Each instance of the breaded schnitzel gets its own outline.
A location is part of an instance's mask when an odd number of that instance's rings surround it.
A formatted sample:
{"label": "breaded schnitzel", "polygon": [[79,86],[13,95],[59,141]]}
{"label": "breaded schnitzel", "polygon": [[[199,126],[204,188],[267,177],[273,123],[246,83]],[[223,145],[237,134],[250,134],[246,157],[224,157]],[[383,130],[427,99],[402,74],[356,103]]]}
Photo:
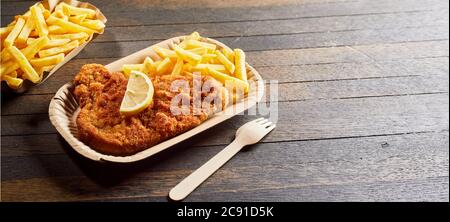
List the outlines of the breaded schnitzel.
{"label": "breaded schnitzel", "polygon": [[[195,127],[201,124],[216,111],[226,107],[228,99],[227,90],[217,81],[210,77],[204,76],[199,79],[189,75],[164,75],[151,78],[155,90],[152,104],[143,111],[133,116],[125,116],[118,112],[126,90],[127,80],[121,72],[110,73],[103,65],[95,64],[88,64],[83,66],[74,79],[75,88],[74,94],[80,106],[81,110],[76,120],[80,140],[94,149],[102,153],[119,156],[131,155],[143,150]],[[190,100],[189,108],[191,112],[187,114],[173,115],[170,109],[172,98],[181,93],[171,91],[171,85],[174,80],[183,80],[189,83],[190,93],[181,94]],[[213,103],[208,104],[210,109],[201,109],[194,113],[193,95],[201,95],[202,99],[206,97],[218,97],[222,103],[222,107],[218,107]],[[206,93],[193,87],[193,82],[201,79],[202,82],[208,81],[213,85],[212,89]]]}

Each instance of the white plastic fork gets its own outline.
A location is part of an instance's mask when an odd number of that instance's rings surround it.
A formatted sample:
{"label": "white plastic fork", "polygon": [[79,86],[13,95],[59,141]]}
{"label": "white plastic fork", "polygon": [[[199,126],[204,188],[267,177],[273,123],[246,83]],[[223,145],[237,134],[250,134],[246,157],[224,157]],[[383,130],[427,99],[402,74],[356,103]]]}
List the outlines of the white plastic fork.
{"label": "white plastic fork", "polygon": [[276,127],[276,125],[264,118],[260,118],[246,123],[237,130],[235,140],[198,169],[191,174],[173,188],[170,190],[169,195],[170,199],[177,201],[183,200],[187,196],[209,177],[229,160],[245,146],[248,145],[255,144]]}

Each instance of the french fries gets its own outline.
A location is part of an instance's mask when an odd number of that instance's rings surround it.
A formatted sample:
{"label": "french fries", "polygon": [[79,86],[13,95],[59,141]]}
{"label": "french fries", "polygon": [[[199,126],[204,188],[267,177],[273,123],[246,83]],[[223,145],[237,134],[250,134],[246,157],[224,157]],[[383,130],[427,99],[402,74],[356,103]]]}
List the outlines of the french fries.
{"label": "french fries", "polygon": [[249,84],[247,80],[247,76],[245,58],[245,53],[240,49],[231,50],[230,48],[218,46],[205,41],[196,31],[188,36],[178,44],[172,43],[167,49],[160,46],[153,46],[152,48],[158,56],[154,59],[147,56],[141,64],[127,64],[122,67],[123,74],[127,77],[132,70],[137,70],[145,73],[150,77],[154,77],[157,75],[184,75],[193,76],[196,72],[210,76],[222,83],[232,93],[231,97],[236,99],[241,97],[240,92],[248,93],[249,89]]}
{"label": "french fries", "polygon": [[9,47],[12,46],[15,40],[20,33],[22,29],[25,24],[25,20],[22,18],[18,18],[18,19],[14,27],[3,42],[3,44],[5,47]]}
{"label": "french fries", "polygon": [[244,52],[240,49],[235,49],[234,51],[235,63],[236,67],[235,76],[240,79],[246,82],[247,82],[247,77],[245,60],[245,56]]}
{"label": "french fries", "polygon": [[123,64],[122,70],[127,78],[128,76],[129,78],[129,74],[130,75],[132,71],[143,71],[143,66],[144,68],[143,64],[125,64],[124,66]]}
{"label": "french fries", "polygon": [[46,21],[48,24],[52,25],[56,25],[60,26],[64,29],[69,30],[75,32],[84,32],[91,35],[92,34],[96,31],[77,24],[51,15]]}
{"label": "french fries", "polygon": [[58,54],[51,56],[40,58],[31,59],[30,62],[34,67],[38,66],[39,67],[48,66],[62,62],[64,59],[64,53],[59,53],[61,54]]}
{"label": "french fries", "polygon": [[171,75],[178,75],[180,74],[183,67],[183,65],[184,63],[182,58],[178,58],[176,63],[172,71]]}
{"label": "french fries", "polygon": [[[37,3],[29,8],[29,10],[22,15],[17,15],[13,21],[7,26],[0,29],[1,42],[1,81],[5,81],[10,88],[19,89],[22,85],[24,80],[27,79],[34,83],[40,82],[43,77],[44,73],[49,72],[58,64],[64,61],[65,56],[77,47],[93,38],[93,33],[100,33],[104,30],[105,24],[98,17],[97,11],[90,9],[73,6],[63,2],[60,3],[51,11],[45,7],[42,3]],[[151,69],[150,71],[155,72],[156,69]]]}
{"label": "french fries", "polygon": [[194,65],[198,64],[201,60],[202,58],[201,56],[183,49],[177,45],[173,45],[174,49],[174,50],[179,57],[180,57],[184,60],[193,65]]}
{"label": "french fries", "polygon": [[163,60],[162,61],[157,67],[156,69],[156,73],[162,75],[160,74],[164,74],[171,68],[172,64],[170,58],[169,59],[168,57]]}
{"label": "french fries", "polygon": [[244,89],[244,92],[248,92],[249,85],[247,82],[228,75],[224,73],[218,71],[208,67],[203,71],[207,74],[213,77],[224,84],[226,86],[230,86],[234,88]]}
{"label": "french fries", "polygon": [[7,85],[11,88],[15,89],[19,89],[21,86],[23,82],[23,79],[19,78],[17,78],[17,72],[13,71],[14,74],[8,75],[6,75],[2,76],[2,81],[6,81]]}
{"label": "french fries", "polygon": [[28,37],[35,26],[34,20],[30,17],[29,16],[26,20],[26,22],[19,35],[17,38],[17,43],[22,44],[26,44]]}
{"label": "french fries", "polygon": [[143,71],[146,73],[150,74],[150,76],[154,76],[151,74],[154,74],[156,72],[156,68],[155,63],[150,57],[146,57],[145,61],[144,59],[143,67]]}
{"label": "french fries", "polygon": [[33,82],[33,83],[37,83],[40,79],[39,75],[37,73],[33,67],[31,65],[23,53],[18,49],[14,46],[9,46],[7,49],[8,51],[16,61],[19,65],[19,67],[23,70],[25,75],[23,76],[27,79]]}
{"label": "french fries", "polygon": [[153,49],[160,57],[164,58],[168,57],[173,58],[177,58],[177,56],[175,52],[169,49],[163,48],[158,46],[154,46]]}
{"label": "french fries", "polygon": [[44,50],[39,51],[38,55],[42,58],[45,57],[55,55],[61,53],[65,53],[77,47],[78,47],[79,43],[77,40],[74,40],[70,42],[69,43],[62,46],[60,46]]}
{"label": "french fries", "polygon": [[36,29],[39,35],[39,37],[46,36],[48,35],[48,28],[43,15],[42,12],[41,8],[35,5],[30,8],[31,13],[31,17],[36,27]]}
{"label": "french fries", "polygon": [[230,73],[234,73],[235,69],[235,65],[229,60],[228,59],[228,58],[224,56],[226,55],[223,55],[220,51],[216,50],[215,53],[217,57],[217,58],[227,69]]}

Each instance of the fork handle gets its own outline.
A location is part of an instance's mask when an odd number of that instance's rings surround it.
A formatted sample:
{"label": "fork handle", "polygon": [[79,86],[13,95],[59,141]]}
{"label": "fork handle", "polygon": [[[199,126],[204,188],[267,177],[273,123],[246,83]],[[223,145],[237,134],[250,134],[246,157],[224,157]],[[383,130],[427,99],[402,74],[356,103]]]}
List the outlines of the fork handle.
{"label": "fork handle", "polygon": [[171,190],[169,193],[169,197],[173,200],[179,201],[186,197],[202,183],[230,159],[237,153],[242,149],[243,145],[235,140],[212,158],[191,174],[173,188]]}

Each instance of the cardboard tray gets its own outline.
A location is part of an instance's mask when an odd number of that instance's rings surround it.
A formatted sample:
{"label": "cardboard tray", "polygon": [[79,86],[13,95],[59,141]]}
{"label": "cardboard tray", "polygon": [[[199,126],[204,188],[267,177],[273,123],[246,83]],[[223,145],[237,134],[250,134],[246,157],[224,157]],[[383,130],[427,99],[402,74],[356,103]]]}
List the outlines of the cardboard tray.
{"label": "cardboard tray", "polygon": [[[84,47],[100,34],[102,34],[104,30],[103,29],[100,33],[96,33],[89,39],[84,43],[80,45],[65,56],[64,60],[56,65],[51,71],[43,73],[42,81],[35,84],[30,81],[25,79],[20,89],[10,89],[2,80],[2,90],[15,92],[16,93],[24,93],[32,87],[43,83],[51,76],[61,67],[70,60],[81,52]],[[81,2],[74,0],[45,0],[37,3],[36,4],[42,3],[44,7],[48,9],[52,12],[59,3],[64,2],[70,5],[79,7],[83,8],[87,8],[97,11],[96,18],[106,24],[107,20],[100,10],[91,4],[86,2]]]}
{"label": "cardboard tray", "polygon": [[[71,146],[75,150],[82,155],[90,159],[97,161],[104,161],[124,163],[138,161],[147,158],[172,146],[193,136],[218,124],[248,109],[261,100],[264,92],[264,85],[263,80],[257,71],[246,63],[249,82],[252,82],[247,96],[239,102],[229,106],[223,111],[216,114],[198,126],[179,135],[130,156],[113,156],[100,153],[86,145],[78,139],[78,130],[76,124],[76,118],[80,109],[78,104],[72,93],[74,86],[71,82],[64,85],[60,88],[52,99],[49,106],[49,116],[52,123],[61,135]],[[105,66],[109,71],[120,71],[123,64],[129,64],[142,63],[146,56],[149,56],[156,60],[160,59],[151,46],[116,61]],[[180,43],[186,36],[181,36],[166,40],[155,45],[168,48],[171,42]],[[227,46],[213,39],[205,38],[206,41],[217,45],[220,47],[227,47]]]}

